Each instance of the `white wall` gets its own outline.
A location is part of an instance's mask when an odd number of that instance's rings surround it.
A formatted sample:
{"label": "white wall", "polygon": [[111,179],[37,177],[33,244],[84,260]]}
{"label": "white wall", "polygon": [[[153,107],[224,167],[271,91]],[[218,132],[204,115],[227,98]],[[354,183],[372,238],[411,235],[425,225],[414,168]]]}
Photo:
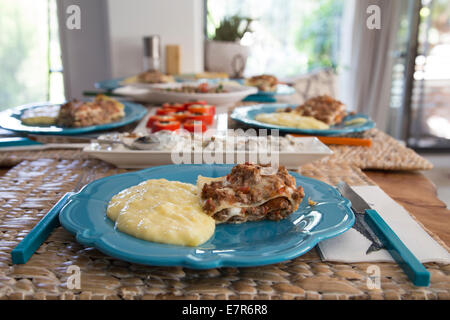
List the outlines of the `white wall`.
{"label": "white wall", "polygon": [[[66,99],[79,98],[83,97],[82,92],[88,90],[95,89],[94,82],[111,78],[109,43],[109,38],[107,14],[107,1],[103,0],[57,0],[60,39],[64,72],[64,79]],[[80,29],[69,30],[66,26],[66,20],[71,15],[66,13],[66,8],[71,5],[78,5],[80,8]]]}
{"label": "white wall", "polygon": [[[164,50],[165,44],[177,44],[181,46],[181,72],[186,73],[199,72],[203,71],[203,45],[204,41],[203,26],[203,0],[57,0],[66,95],[66,99],[83,98],[82,91],[94,89],[94,83],[98,81],[135,74],[143,71],[143,48],[142,37],[149,35],[158,34],[161,38],[162,69],[165,69]],[[66,13],[66,8],[71,4],[79,5],[81,13],[81,30],[70,30],[66,28],[66,18],[71,15]]]}
{"label": "white wall", "polygon": [[178,44],[181,48],[181,73],[203,72],[203,0],[108,0],[108,12],[112,77],[118,77],[131,75],[143,71],[143,36],[158,34],[161,39],[161,68],[165,68],[165,56],[164,49],[166,44]]}

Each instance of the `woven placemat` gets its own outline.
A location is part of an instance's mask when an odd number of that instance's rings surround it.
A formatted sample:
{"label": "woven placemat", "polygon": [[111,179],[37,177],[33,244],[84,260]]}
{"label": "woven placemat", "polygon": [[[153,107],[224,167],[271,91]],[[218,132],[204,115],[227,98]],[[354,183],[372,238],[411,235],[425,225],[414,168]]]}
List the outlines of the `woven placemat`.
{"label": "woven placemat", "polygon": [[[293,260],[268,266],[247,268],[224,268],[204,270],[194,270],[178,267],[149,267],[125,262],[105,255],[94,248],[84,247],[76,242],[75,238],[61,227],[57,228],[25,265],[11,265],[10,252],[15,246],[56,202],[64,193],[73,189],[82,175],[84,184],[93,179],[123,172],[97,160],[69,160],[41,159],[34,161],[24,161],[6,173],[0,180],[1,189],[0,194],[0,299],[450,299],[450,266],[427,262],[426,266],[431,274],[431,286],[427,288],[414,287],[395,263],[377,263],[381,271],[381,288],[370,290],[367,285],[368,276],[367,271],[369,263],[357,263],[351,264],[322,262],[315,249]],[[342,179],[351,184],[373,184],[357,167],[327,165],[301,168],[301,173],[332,183]],[[66,282],[72,274],[68,268],[73,265],[80,267],[81,289],[69,289]]]}
{"label": "woven placemat", "polygon": [[[372,129],[364,134],[372,139],[372,147],[332,145],[328,147],[333,150],[334,154],[318,161],[318,163],[334,165],[348,164],[363,169],[396,170],[429,170],[434,167],[429,161],[419,155],[413,150],[404,146],[397,140],[377,129]],[[67,150],[60,149],[56,150],[28,151],[9,151],[0,153],[0,167],[11,167],[25,160],[30,161],[46,158],[59,159],[86,159],[89,157],[80,150]]]}
{"label": "woven placemat", "polygon": [[335,164],[342,163],[353,165],[363,169],[396,170],[431,170],[433,167],[432,163],[419,155],[413,150],[404,146],[402,143],[383,132],[375,128],[364,133],[364,137],[372,140],[372,147],[335,145],[330,145],[329,148],[333,150],[334,154],[319,161],[323,163],[331,163]]}

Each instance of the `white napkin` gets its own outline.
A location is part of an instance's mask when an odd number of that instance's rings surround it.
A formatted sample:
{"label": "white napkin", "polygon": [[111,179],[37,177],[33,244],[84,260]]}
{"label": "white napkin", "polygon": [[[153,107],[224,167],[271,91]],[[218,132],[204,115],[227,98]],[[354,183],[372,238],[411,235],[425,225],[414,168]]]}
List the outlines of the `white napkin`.
{"label": "white napkin", "polygon": [[[410,215],[402,206],[398,204],[377,186],[357,186],[352,188],[356,192],[369,204],[372,209],[375,209],[378,213],[409,249],[422,263],[429,262],[450,263],[450,256],[449,252],[435,241]],[[336,237],[322,241],[318,245],[322,260],[351,263],[356,262],[390,262],[394,261],[388,252],[384,249],[366,254],[366,251],[370,245],[372,243],[353,228]]]}

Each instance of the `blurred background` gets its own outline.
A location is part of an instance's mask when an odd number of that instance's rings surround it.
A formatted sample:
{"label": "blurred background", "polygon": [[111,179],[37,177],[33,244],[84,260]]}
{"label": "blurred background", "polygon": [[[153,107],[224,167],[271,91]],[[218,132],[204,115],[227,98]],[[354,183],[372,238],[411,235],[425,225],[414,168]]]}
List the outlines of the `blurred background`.
{"label": "blurred background", "polygon": [[[213,71],[206,58],[212,43],[220,41],[234,42],[245,48],[247,57],[242,76],[249,76],[265,73],[272,74],[298,88],[298,100],[303,99],[304,79],[317,79],[321,86],[352,108],[370,114],[380,128],[418,150],[449,151],[450,139],[450,1],[446,0],[340,0],[164,0],[99,0],[95,1],[43,0],[0,0],[0,110],[31,102],[44,101],[61,102],[67,99],[82,97],[85,90],[93,90],[96,81],[132,75],[143,71],[143,57],[142,38],[149,35],[159,35],[163,49],[170,44],[179,46],[181,56],[180,73],[185,74]],[[237,39],[228,39],[224,28],[217,29],[229,17],[239,17],[239,29],[247,27]],[[381,16],[381,29],[368,29],[369,5],[379,6]],[[69,29],[66,21],[72,14],[66,10],[72,5],[80,7],[81,29]],[[163,72],[165,67],[165,54],[161,55]]]}

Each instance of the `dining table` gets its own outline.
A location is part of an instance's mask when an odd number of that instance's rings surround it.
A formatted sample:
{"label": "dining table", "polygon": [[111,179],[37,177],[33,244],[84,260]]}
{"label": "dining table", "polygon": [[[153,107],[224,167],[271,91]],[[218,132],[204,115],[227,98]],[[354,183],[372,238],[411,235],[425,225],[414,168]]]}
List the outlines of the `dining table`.
{"label": "dining table", "polygon": [[[56,228],[25,264],[12,264],[11,252],[36,224],[65,193],[73,190],[77,184],[86,184],[99,178],[129,171],[88,156],[80,150],[56,149],[57,150],[0,151],[0,299],[59,299],[82,300],[105,299],[249,299],[256,300],[275,299],[352,300],[371,299],[402,300],[419,299],[450,300],[450,264],[428,262],[424,264],[430,274],[430,285],[426,287],[417,287],[412,284],[399,266],[392,262],[376,262],[380,270],[381,286],[375,289],[367,285],[370,276],[367,272],[368,262],[347,263],[322,260],[317,247],[294,259],[269,265],[252,267],[227,267],[198,270],[176,266],[168,267],[135,264],[109,256],[92,247],[87,247],[78,243],[73,235],[60,226]],[[427,233],[448,251],[450,246],[450,211],[437,196],[435,185],[423,174],[423,170],[432,170],[432,164],[398,141],[377,129],[371,129],[368,134],[372,141],[371,147],[330,145],[334,153],[331,157],[299,167],[298,173],[335,185],[341,180],[351,185],[369,185],[378,186],[390,197],[408,211]],[[68,284],[73,271],[72,265],[80,271],[80,285],[74,287]],[[229,128],[240,126],[229,119]],[[237,105],[227,109],[228,115]],[[124,130],[131,130],[135,123]]]}

